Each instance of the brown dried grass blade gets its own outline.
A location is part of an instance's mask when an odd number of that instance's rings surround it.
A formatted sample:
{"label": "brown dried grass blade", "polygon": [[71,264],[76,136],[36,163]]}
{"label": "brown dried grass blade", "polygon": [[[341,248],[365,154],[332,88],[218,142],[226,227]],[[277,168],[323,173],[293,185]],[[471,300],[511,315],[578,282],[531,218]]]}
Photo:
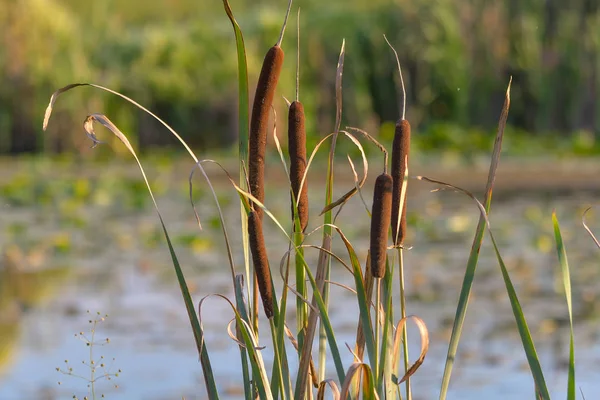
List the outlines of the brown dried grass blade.
{"label": "brown dried grass blade", "polygon": [[400,345],[402,338],[402,332],[406,323],[409,319],[413,320],[419,329],[421,340],[421,348],[419,357],[408,369],[402,378],[396,384],[400,384],[413,375],[422,364],[428,351],[429,345],[429,334],[425,322],[419,317],[412,315],[401,319],[397,324],[394,336],[393,355],[393,365],[397,365],[400,352]]}
{"label": "brown dried grass blade", "polygon": [[252,375],[256,378],[255,383],[258,390],[258,395],[261,399],[272,400],[273,398],[266,370],[260,349],[262,348],[258,345],[258,339],[250,325],[240,315],[234,304],[225,296],[220,294],[213,294],[203,297],[200,301],[198,307],[198,318],[200,326],[202,326],[202,313],[204,302],[211,297],[216,297],[225,300],[230,307],[234,314],[236,322],[242,334],[245,344],[245,348],[249,354],[249,358],[254,374]]}
{"label": "brown dried grass blade", "polygon": [[[291,331],[286,324],[284,327],[286,336],[287,336],[295,350],[298,351],[299,349],[299,345],[296,339]],[[316,371],[313,361],[311,357],[310,364],[310,371],[311,379],[312,383],[315,388],[318,388],[319,384],[317,380],[317,376]]]}
{"label": "brown dried grass blade", "polygon": [[76,87],[81,86],[87,85],[85,82],[80,84],[70,84],[62,88],[55,91],[52,95],[49,104],[46,108],[43,123],[43,130],[45,131],[47,128],[49,120],[53,110],[54,105],[58,97],[63,93],[72,89]]}
{"label": "brown dried grass blade", "polygon": [[[299,249],[310,248],[316,249],[320,251],[326,252],[326,253],[337,261],[352,275],[352,270],[350,266],[339,256],[330,250],[326,249],[321,246],[308,244],[304,244],[298,247]],[[284,255],[281,259],[280,264],[280,274],[283,280],[284,276],[284,268],[287,258],[292,251],[295,251],[292,249],[288,249]],[[288,284],[288,288],[290,287]]]}
{"label": "brown dried grass blade", "polygon": [[600,249],[600,243],[594,234],[589,227],[586,222],[586,214],[589,212],[592,207],[588,207],[584,212],[582,216],[582,223],[585,229],[591,237],[594,242],[599,249]]}
{"label": "brown dried grass blade", "polygon": [[363,391],[362,396],[363,399],[379,399],[375,391],[373,378],[371,370],[368,364],[360,362],[354,362],[349,368],[346,374],[346,378],[342,385],[342,390],[340,395],[340,399],[345,400],[350,394],[355,380],[357,379],[362,380]]}
{"label": "brown dried grass blade", "polygon": [[510,105],[510,93],[512,82],[512,77],[511,75],[505,95],[505,102],[502,108],[500,117],[492,155],[492,160],[488,175],[488,180],[486,184],[486,192],[485,196],[486,202],[486,207],[489,200],[491,202],[492,191],[494,184],[502,147],[503,133],[505,129]]}
{"label": "brown dried grass blade", "polygon": [[353,162],[349,155],[347,155],[347,158],[353,174],[354,184],[356,190],[368,216],[370,217],[371,213],[362,193],[362,192],[359,181],[357,172]]}
{"label": "brown dried grass blade", "polygon": [[387,149],[378,141],[367,132],[364,130],[354,127],[347,126],[346,129],[354,131],[359,133],[366,137],[369,141],[375,145],[384,155],[384,172],[388,172],[387,171],[388,158],[389,158]]}
{"label": "brown dried grass blade", "polygon": [[[236,323],[236,319],[232,318],[229,322],[227,326],[227,332],[229,337],[241,347],[246,348],[246,345],[236,337],[236,335],[233,331],[234,324]],[[263,350],[267,347],[265,346],[257,346],[253,348],[256,350]]]}
{"label": "brown dried grass blade", "polygon": [[336,81],[335,85],[336,95],[336,117],[335,128],[334,132],[339,132],[341,124],[342,112],[343,101],[342,94],[342,81],[343,71],[345,56],[345,39],[343,39],[337,66],[336,73]]}
{"label": "brown dried grass blade", "polygon": [[277,132],[277,114],[275,108],[276,107],[271,106],[273,115],[273,125],[272,134],[276,149],[280,157],[280,160],[284,169],[286,177],[287,176],[289,176],[288,166],[287,165],[280,143]]}
{"label": "brown dried grass blade", "polygon": [[[296,72],[296,87],[295,100],[299,102],[299,91],[300,69],[300,7],[298,7],[297,14],[297,49]],[[288,106],[289,108],[289,103]]]}
{"label": "brown dried grass blade", "polygon": [[281,46],[287,24],[287,22],[291,8],[292,4],[292,0],[289,0],[283,24],[280,33],[280,35],[276,44],[276,46]]}
{"label": "brown dried grass blade", "polygon": [[[355,145],[361,153],[363,164],[363,176],[358,185],[358,189],[363,187],[368,175],[368,161],[364,149],[362,145],[355,136],[346,131],[339,131],[345,134]],[[325,206],[319,215],[322,215],[336,207],[343,204],[349,200],[353,195],[357,193],[358,190],[355,184],[355,186],[343,195],[337,200]]]}
{"label": "brown dried grass blade", "polygon": [[391,44],[387,38],[385,34],[384,33],[384,38],[386,42],[393,52],[395,56],[398,68],[400,78],[401,82],[402,96],[402,107],[400,115],[402,120],[406,119],[405,118],[406,104],[406,93],[405,86],[402,73],[401,66],[398,54],[394,47]]}
{"label": "brown dried grass blade", "polygon": [[340,392],[338,387],[334,380],[330,379],[326,379],[319,383],[318,387],[317,400],[324,400],[325,398],[325,392],[328,385],[332,392],[332,398],[335,400],[339,400],[340,398]]}
{"label": "brown dried grass blade", "polygon": [[169,125],[155,114],[134,100],[118,92],[103,86],[90,83],[77,83],[75,84],[71,84],[55,91],[52,95],[49,104],[46,109],[43,124],[43,130],[46,130],[50,118],[56,101],[61,94],[77,87],[84,86],[88,86],[105,91],[120,97],[150,115],[159,122],[176,137],[193,159],[198,163],[198,159],[195,154],[179,134]]}

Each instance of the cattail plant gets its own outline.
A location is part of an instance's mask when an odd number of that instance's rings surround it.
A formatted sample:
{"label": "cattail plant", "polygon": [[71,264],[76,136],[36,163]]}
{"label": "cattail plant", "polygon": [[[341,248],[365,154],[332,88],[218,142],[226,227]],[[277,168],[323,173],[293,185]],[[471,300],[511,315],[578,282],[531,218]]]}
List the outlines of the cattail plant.
{"label": "cattail plant", "polygon": [[[91,86],[117,95],[135,105],[159,121],[183,144],[207,179],[216,202],[223,231],[234,284],[236,302],[227,301],[235,312],[236,336],[242,362],[243,386],[246,399],[312,399],[314,388],[318,386],[317,398],[324,398],[325,387],[329,385],[336,398],[411,399],[410,377],[422,364],[429,345],[429,335],[423,321],[415,316],[406,317],[403,256],[403,244],[406,233],[406,190],[407,164],[410,141],[410,125],[405,118],[405,90],[400,118],[396,126],[392,157],[392,170],[388,173],[387,151],[371,138],[385,154],[383,173],[377,177],[374,188],[369,252],[364,274],[355,249],[333,218],[331,209],[345,202],[362,187],[362,182],[338,201],[332,202],[335,143],[338,133],[345,133],[367,158],[360,143],[345,131],[340,131],[342,98],[341,85],[345,48],[342,43],[336,77],[336,123],[329,155],[326,188],[322,246],[302,245],[308,217],[306,174],[306,153],[303,106],[297,99],[290,105],[289,116],[291,172],[290,179],[292,196],[298,204],[293,208],[295,223],[293,235],[289,235],[275,215],[268,213],[290,243],[288,253],[296,252],[296,290],[292,289],[284,258],[280,266],[285,267],[280,299],[276,297],[267,254],[262,220],[264,191],[264,170],[267,120],[283,58],[280,46],[285,22],[279,41],[267,54],[256,93],[249,150],[250,183],[252,206],[248,205],[247,191],[229,180],[242,196],[243,222],[247,216],[246,237],[254,265],[255,300],[249,313],[245,297],[243,275],[235,273],[234,259],[218,197],[202,166],[207,160],[200,161],[181,137],[166,123],[135,101],[113,90],[93,84],[73,84],[58,90],[52,96],[44,120],[45,129],[57,96],[78,86]],[[466,312],[484,231],[488,230],[501,270],[523,345],[535,383],[537,397],[545,400],[550,398],[532,338],[514,287],[496,244],[487,216],[510,102],[509,83],[496,137],[486,191],[485,206],[467,192],[478,204],[481,214],[468,262],[449,345],[440,395],[441,400],[445,399]],[[94,143],[99,143],[92,126],[96,121],[108,129],[120,140],[135,159],[157,212],[191,325],[199,354],[209,399],[219,399],[201,318],[202,299],[196,311],[185,276],[142,164],[127,137],[105,115],[93,114],[87,117],[83,127]],[[345,369],[328,308],[329,296],[327,286],[331,282],[329,264],[331,256],[351,269],[358,306],[358,324],[354,363]],[[270,326],[273,356],[270,378],[262,356],[257,325],[259,294]],[[410,318],[420,327],[421,355],[409,366],[406,323]],[[571,301],[568,265],[557,219],[554,215],[554,229],[569,306]],[[289,291],[297,296],[297,340],[289,329],[286,314]],[[299,359],[296,378],[293,387],[286,348],[286,336],[292,341]],[[572,327],[569,367],[569,398],[575,398],[575,374]],[[399,268],[400,320],[394,327],[393,320],[397,314],[393,279],[396,258]],[[331,250],[334,230],[341,239],[348,254],[349,265]],[[303,248],[317,248],[319,256],[315,275],[304,257]],[[245,63],[243,41],[228,3],[224,0],[225,8],[234,26],[241,60]],[[319,338],[318,371],[313,366],[313,343],[319,320],[323,326]],[[328,347],[342,392],[332,378],[325,379]],[[394,234],[393,243],[398,256],[387,260],[388,232],[391,225]],[[399,380],[398,362],[401,352],[404,357],[405,375]],[[91,365],[90,388],[93,394],[97,370]],[[418,178],[459,190],[457,187],[423,177]],[[371,316],[373,290],[375,285],[375,319]],[[245,80],[246,64],[239,67],[241,82]],[[406,381],[406,397],[400,396],[399,386]],[[244,101],[247,91],[240,95],[241,109],[248,110]],[[311,302],[304,286],[307,281],[312,289]],[[362,361],[365,347],[370,364]],[[239,149],[247,149],[243,138]],[[316,153],[324,139],[314,148]],[[70,369],[63,371],[58,371],[71,375]],[[241,152],[241,165],[245,161]]]}
{"label": "cattail plant", "polygon": [[248,224],[249,244],[252,256],[260,293],[264,309],[265,314],[270,320],[274,315],[273,290],[270,270],[262,227],[262,221],[255,211],[251,211],[248,215]]}
{"label": "cattail plant", "polygon": [[[298,9],[297,24],[297,54],[296,77],[296,90],[295,101],[289,105],[288,122],[288,151],[290,159],[290,178],[292,194],[292,201],[296,202],[297,208],[292,203],[292,220],[295,221],[295,209],[297,209],[300,225],[299,232],[304,232],[308,223],[308,190],[307,181],[303,180],[307,168],[306,145],[305,117],[303,104],[299,101],[300,49],[300,9]],[[297,228],[294,223],[294,229],[296,232]]]}
{"label": "cattail plant", "polygon": [[403,117],[396,124],[392,150],[392,154],[391,169],[393,181],[392,208],[391,224],[392,228],[392,235],[395,247],[403,244],[406,233],[407,226],[406,221],[406,193],[404,196],[401,215],[400,210],[402,198],[402,187],[404,182],[406,171],[410,147],[410,140],[411,130],[410,123]]}
{"label": "cattail plant", "polygon": [[376,278],[382,278],[385,274],[386,250],[387,250],[388,234],[392,212],[392,197],[393,177],[385,172],[377,177],[374,188],[370,237],[371,274]]}
{"label": "cattail plant", "polygon": [[[249,186],[251,194],[257,198],[261,203],[264,202],[264,175],[268,122],[275,92],[281,71],[284,58],[284,53],[281,46],[289,13],[291,6],[291,0],[290,0],[285,18],[278,41],[274,46],[269,49],[264,59],[256,89],[252,110],[249,135],[249,149],[248,172]],[[263,213],[261,209],[254,207],[261,220]]]}
{"label": "cattail plant", "polygon": [[[384,35],[385,40],[395,55],[401,82],[402,96],[402,107],[400,111],[400,119],[396,124],[392,152],[392,163],[391,163],[393,182],[392,205],[392,216],[391,220],[393,239],[393,243],[397,248],[398,254],[400,286],[400,312],[402,318],[406,318],[406,304],[404,270],[403,253],[402,245],[404,241],[406,233],[406,192],[407,182],[405,181],[407,174],[409,150],[410,150],[410,123],[405,119],[406,103],[406,92],[399,59],[397,52]],[[402,336],[404,363],[405,371],[408,372],[409,368],[408,341],[407,329],[402,328]],[[406,396],[407,400],[412,400],[411,386],[409,377],[406,381]]]}
{"label": "cattail plant", "polygon": [[[300,53],[300,9],[298,9],[297,20],[297,52],[295,101],[289,104],[288,117],[288,150],[290,161],[290,169],[289,176],[291,187],[291,208],[292,222],[294,233],[293,237],[296,248],[295,266],[296,288],[301,297],[307,297],[306,277],[303,259],[304,253],[301,246],[304,239],[304,233],[308,224],[308,187],[305,175],[307,170],[306,137],[304,108],[299,99]],[[308,307],[299,296],[296,301],[297,319],[297,329],[299,341],[303,345],[308,315]]]}
{"label": "cattail plant", "polygon": [[[406,184],[405,179],[410,148],[411,125],[405,117],[406,105],[406,92],[400,62],[396,51],[384,35],[385,40],[394,53],[397,63],[400,78],[402,93],[402,103],[400,113],[400,118],[396,124],[392,150],[391,173],[393,179],[392,210],[392,216],[391,220],[392,228],[392,237],[395,246],[402,246],[406,233]],[[403,205],[400,204],[404,196]],[[402,193],[403,185],[405,193]]]}
{"label": "cattail plant", "polygon": [[[377,344],[379,336],[379,316],[381,293],[381,278],[385,276],[388,235],[391,217],[392,195],[393,178],[385,171],[377,177],[374,188],[371,223],[370,238],[370,260],[371,272],[376,284],[376,296],[375,304],[376,311],[375,322],[375,335]],[[379,380],[379,358],[378,351],[376,351],[373,365],[375,378]]]}

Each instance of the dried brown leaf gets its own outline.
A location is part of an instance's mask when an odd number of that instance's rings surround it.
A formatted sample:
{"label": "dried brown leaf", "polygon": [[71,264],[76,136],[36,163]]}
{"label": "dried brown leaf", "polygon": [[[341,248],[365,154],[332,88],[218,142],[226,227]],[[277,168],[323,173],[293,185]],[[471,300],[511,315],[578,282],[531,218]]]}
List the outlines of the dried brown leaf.
{"label": "dried brown leaf", "polygon": [[400,351],[400,345],[402,338],[402,332],[407,321],[410,319],[414,321],[419,329],[421,340],[421,348],[419,357],[408,369],[402,378],[396,383],[400,384],[413,375],[423,363],[429,347],[429,337],[428,330],[424,321],[419,317],[412,315],[401,319],[397,324],[394,337],[393,354],[393,365],[397,364]]}
{"label": "dried brown leaf", "polygon": [[588,212],[592,207],[588,207],[584,212],[582,216],[582,223],[585,229],[591,237],[594,242],[599,249],[600,249],[600,243],[596,237],[588,226],[585,219],[586,215]]}

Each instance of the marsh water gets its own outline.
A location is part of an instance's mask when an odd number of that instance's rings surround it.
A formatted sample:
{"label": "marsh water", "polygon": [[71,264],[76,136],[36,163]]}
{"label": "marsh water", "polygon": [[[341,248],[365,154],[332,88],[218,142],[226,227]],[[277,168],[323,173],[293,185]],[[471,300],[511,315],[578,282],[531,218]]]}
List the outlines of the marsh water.
{"label": "marsh water", "polygon": [[[99,380],[95,391],[109,399],[204,399],[206,391],[189,324],[158,220],[136,170],[128,164],[77,167],[34,162],[4,164],[0,187],[0,245],[4,254],[0,270],[0,400],[81,398],[88,394],[87,380],[57,372],[72,367],[75,373],[89,377],[89,348],[76,333],[91,334],[89,321],[96,312],[109,316],[97,325],[94,358],[103,355],[110,372],[123,371],[111,381]],[[572,274],[578,388],[590,399],[600,392],[598,366],[600,362],[600,253],[580,223],[583,210],[597,202],[600,188],[597,165],[551,163],[550,167],[514,163],[500,169],[490,221],[518,293],[553,396],[562,399],[566,392],[569,328],[567,310],[553,236],[551,214],[556,210],[563,232]],[[405,252],[408,312],[422,317],[429,328],[431,345],[424,363],[412,380],[415,400],[437,398],[460,287],[478,216],[477,207],[465,196],[448,190],[431,192],[436,186],[411,179],[409,202],[410,249]],[[486,235],[450,388],[448,399],[532,399],[534,388],[497,261]],[[214,201],[205,183],[198,178],[194,194],[204,228],[200,232],[188,200],[187,167],[161,163],[148,172],[196,303],[209,293],[232,295],[231,276]],[[232,313],[226,301],[209,298],[201,312],[214,371],[223,399],[243,398],[238,348],[226,332]],[[354,341],[358,312],[353,294],[335,285],[331,289],[331,316],[347,366],[353,358],[342,344]],[[355,196],[342,210],[336,222],[343,229],[364,261],[368,244],[369,218],[359,196]],[[237,196],[220,173],[211,167],[233,248],[238,274],[243,272]],[[413,172],[461,185],[480,195],[485,184],[486,164],[443,169],[413,168]],[[269,170],[267,202],[273,213],[286,219],[290,209],[284,178]],[[273,223],[266,226],[271,264],[277,266],[288,245]],[[322,174],[311,179],[311,228],[318,228],[317,215],[323,204]],[[352,275],[334,262],[331,280],[353,287]],[[419,347],[416,328],[409,328],[410,352],[414,359]],[[342,194],[354,184],[341,172],[335,193]],[[265,359],[270,362],[269,337],[262,326]],[[588,213],[590,228],[600,231],[597,212]],[[370,206],[371,178],[364,189],[365,202]],[[339,239],[334,239],[334,251],[346,258]],[[319,244],[320,230],[309,237],[309,243]],[[317,255],[308,252],[313,263]]]}

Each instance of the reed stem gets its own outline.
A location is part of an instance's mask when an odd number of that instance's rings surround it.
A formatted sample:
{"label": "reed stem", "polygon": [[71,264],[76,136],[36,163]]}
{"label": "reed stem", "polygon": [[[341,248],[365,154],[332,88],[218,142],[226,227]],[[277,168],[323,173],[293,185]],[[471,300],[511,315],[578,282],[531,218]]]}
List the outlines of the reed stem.
{"label": "reed stem", "polygon": [[376,291],[375,296],[375,358],[372,362],[372,368],[374,377],[376,382],[378,382],[380,373],[379,368],[379,362],[380,340],[380,327],[379,323],[380,317],[381,286],[381,278],[375,278]]}
{"label": "reed stem", "polygon": [[[400,295],[401,314],[401,318],[405,318],[406,316],[405,288],[404,270],[403,253],[403,249],[398,247],[399,267]],[[403,347],[404,359],[405,373],[408,371],[409,367],[408,338],[406,324],[404,324],[402,334]],[[406,388],[406,396],[407,400],[412,400],[412,395],[411,391],[410,378],[407,378],[405,382]]]}

